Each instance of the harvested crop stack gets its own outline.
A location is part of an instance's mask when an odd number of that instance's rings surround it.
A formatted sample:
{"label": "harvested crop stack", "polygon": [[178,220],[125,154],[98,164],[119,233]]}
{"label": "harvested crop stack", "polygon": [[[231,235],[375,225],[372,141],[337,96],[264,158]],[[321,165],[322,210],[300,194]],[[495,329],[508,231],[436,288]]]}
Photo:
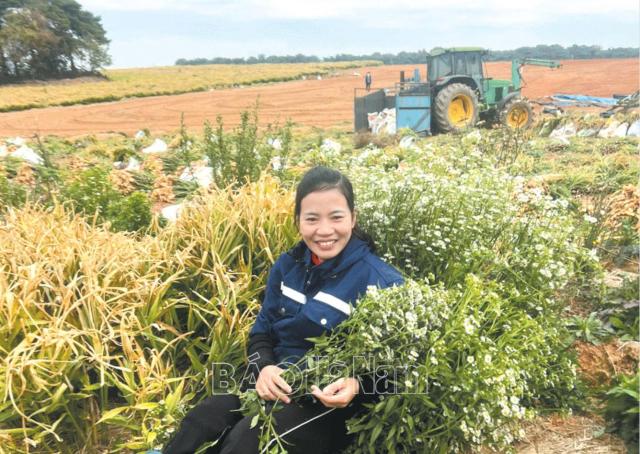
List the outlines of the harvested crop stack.
{"label": "harvested crop stack", "polygon": [[155,156],[149,156],[144,162],[143,166],[143,170],[148,171],[157,176],[161,175],[163,171],[163,164],[161,159]]}
{"label": "harvested crop stack", "polygon": [[89,167],[89,163],[85,160],[79,157],[74,155],[69,160],[64,166],[73,173],[81,172],[85,170]]}
{"label": "harvested crop stack", "polygon": [[31,166],[27,163],[23,163],[18,170],[15,180],[17,183],[30,186],[34,186],[36,182],[35,174]]}
{"label": "harvested crop stack", "polygon": [[124,194],[129,194],[135,190],[135,184],[134,177],[129,171],[123,170],[115,170],[115,169],[110,172],[109,179],[113,186],[120,192]]}
{"label": "harvested crop stack", "polygon": [[173,177],[165,175],[161,175],[155,180],[152,193],[151,194],[151,198],[153,201],[165,203],[170,203],[175,200],[175,196],[173,190]]}
{"label": "harvested crop stack", "polygon": [[605,225],[615,230],[620,227],[623,220],[629,218],[635,221],[635,230],[640,233],[640,189],[634,185],[627,185],[621,190],[612,195],[609,200],[609,213]]}

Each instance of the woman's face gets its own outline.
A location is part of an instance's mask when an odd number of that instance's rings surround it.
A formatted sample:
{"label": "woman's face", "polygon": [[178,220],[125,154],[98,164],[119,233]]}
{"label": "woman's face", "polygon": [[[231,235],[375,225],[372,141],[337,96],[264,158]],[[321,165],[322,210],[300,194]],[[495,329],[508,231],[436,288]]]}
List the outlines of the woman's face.
{"label": "woman's face", "polygon": [[328,260],[338,255],[346,246],[351,237],[356,220],[354,215],[349,209],[346,197],[336,188],[327,190],[313,192],[301,199],[299,223],[299,230],[303,240],[310,250],[323,260]]}

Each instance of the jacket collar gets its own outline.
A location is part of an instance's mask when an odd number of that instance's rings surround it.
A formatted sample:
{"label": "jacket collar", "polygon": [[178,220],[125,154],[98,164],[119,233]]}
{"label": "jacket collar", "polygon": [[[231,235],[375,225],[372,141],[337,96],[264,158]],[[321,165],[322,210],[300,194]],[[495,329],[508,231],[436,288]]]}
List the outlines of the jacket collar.
{"label": "jacket collar", "polygon": [[308,268],[324,272],[338,273],[349,267],[369,253],[369,247],[365,242],[352,235],[346,246],[337,256],[318,265],[314,266],[311,260],[311,252],[304,242],[305,241],[301,241],[288,252],[297,262],[303,264]]}

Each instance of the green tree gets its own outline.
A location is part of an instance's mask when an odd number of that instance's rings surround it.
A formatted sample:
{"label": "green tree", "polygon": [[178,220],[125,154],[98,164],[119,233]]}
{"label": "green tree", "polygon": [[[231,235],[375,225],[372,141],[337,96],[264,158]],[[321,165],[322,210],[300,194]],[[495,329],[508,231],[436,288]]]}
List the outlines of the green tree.
{"label": "green tree", "polygon": [[28,0],[24,1],[7,0],[0,2],[0,80],[8,80],[18,78],[51,77],[82,72],[92,72],[111,62],[107,50],[109,41],[101,24],[100,18],[85,10],[74,0]]}

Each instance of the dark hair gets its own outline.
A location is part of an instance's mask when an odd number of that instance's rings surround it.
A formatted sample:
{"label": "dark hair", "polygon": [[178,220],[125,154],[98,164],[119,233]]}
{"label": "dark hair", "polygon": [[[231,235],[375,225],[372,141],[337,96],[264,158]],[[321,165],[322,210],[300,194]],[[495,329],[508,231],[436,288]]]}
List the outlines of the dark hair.
{"label": "dark hair", "polygon": [[[294,213],[296,224],[298,224],[300,216],[302,199],[311,193],[319,191],[324,191],[332,189],[338,189],[344,196],[351,213],[355,214],[355,198],[352,185],[348,178],[339,171],[323,166],[316,166],[305,173],[296,190],[295,205]],[[356,221],[353,231],[353,235],[367,243],[373,253],[377,249],[371,236],[359,228]]]}

